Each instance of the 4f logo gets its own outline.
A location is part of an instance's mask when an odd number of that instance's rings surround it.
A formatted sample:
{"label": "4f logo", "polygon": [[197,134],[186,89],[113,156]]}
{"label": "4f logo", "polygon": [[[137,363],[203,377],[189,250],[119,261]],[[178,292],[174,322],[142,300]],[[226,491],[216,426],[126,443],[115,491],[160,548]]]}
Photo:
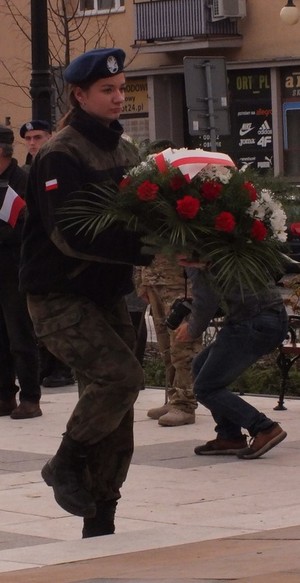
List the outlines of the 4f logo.
{"label": "4f logo", "polygon": [[266,148],[267,146],[272,144],[272,136],[268,135],[262,135],[260,139],[258,140],[257,145],[263,147],[261,148]]}
{"label": "4f logo", "polygon": [[269,124],[267,120],[264,120],[264,121],[258,130],[258,136],[262,136],[258,139],[257,145],[263,147],[261,148],[266,148],[267,146],[272,144],[272,129]]}

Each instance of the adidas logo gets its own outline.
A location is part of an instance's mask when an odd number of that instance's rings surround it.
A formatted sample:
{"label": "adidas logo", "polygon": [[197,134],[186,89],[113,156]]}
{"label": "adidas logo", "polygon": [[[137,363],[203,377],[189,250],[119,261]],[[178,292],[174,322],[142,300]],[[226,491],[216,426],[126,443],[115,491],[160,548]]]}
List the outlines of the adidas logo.
{"label": "adidas logo", "polygon": [[269,124],[267,120],[265,120],[258,130],[258,135],[272,135],[272,129]]}

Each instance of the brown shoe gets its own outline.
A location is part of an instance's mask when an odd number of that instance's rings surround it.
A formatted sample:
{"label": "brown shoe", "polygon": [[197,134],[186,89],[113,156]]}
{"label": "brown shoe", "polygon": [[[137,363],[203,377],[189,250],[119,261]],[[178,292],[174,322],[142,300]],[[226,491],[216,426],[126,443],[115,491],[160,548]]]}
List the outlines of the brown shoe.
{"label": "brown shoe", "polygon": [[164,415],[169,411],[170,407],[168,403],[167,403],[163,405],[163,406],[155,408],[150,409],[147,413],[148,414],[146,415],[152,419],[157,420],[162,416]]}
{"label": "brown shoe", "polygon": [[195,424],[195,412],[188,413],[179,409],[171,407],[168,412],[160,417],[157,423],[162,426],[180,426],[188,424]]}
{"label": "brown shoe", "polygon": [[245,450],[247,447],[247,439],[245,435],[238,439],[226,440],[218,437],[214,440],[209,441],[203,445],[195,447],[194,451],[196,455],[237,455],[241,450]]}
{"label": "brown shoe", "polygon": [[40,408],[39,403],[36,403],[28,401],[21,401],[18,407],[17,407],[12,411],[10,415],[12,419],[22,419],[33,418],[38,417],[42,415],[42,412]]}
{"label": "brown shoe", "polygon": [[17,407],[17,404],[15,396],[8,400],[0,400],[0,416],[7,416],[11,414],[13,410]]}
{"label": "brown shoe", "polygon": [[261,431],[255,436],[250,444],[250,446],[243,451],[239,452],[238,457],[244,459],[256,459],[277,445],[286,438],[287,434],[280,426],[278,423],[274,422],[270,428]]}

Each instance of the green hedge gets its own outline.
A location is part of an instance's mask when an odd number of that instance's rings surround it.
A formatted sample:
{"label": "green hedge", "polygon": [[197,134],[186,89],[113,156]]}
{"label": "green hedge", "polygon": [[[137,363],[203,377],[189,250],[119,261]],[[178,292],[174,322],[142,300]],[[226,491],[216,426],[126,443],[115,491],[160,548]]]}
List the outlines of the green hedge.
{"label": "green hedge", "polygon": [[[246,370],[231,386],[232,390],[240,393],[274,395],[278,395],[281,384],[281,373],[276,363],[277,351],[270,355],[260,360]],[[146,351],[144,363],[145,382],[146,386],[165,387],[165,372],[164,365],[156,348],[151,348]],[[297,369],[297,365],[293,365],[289,373],[289,377],[287,382],[286,395],[291,396],[300,397],[300,370]]]}

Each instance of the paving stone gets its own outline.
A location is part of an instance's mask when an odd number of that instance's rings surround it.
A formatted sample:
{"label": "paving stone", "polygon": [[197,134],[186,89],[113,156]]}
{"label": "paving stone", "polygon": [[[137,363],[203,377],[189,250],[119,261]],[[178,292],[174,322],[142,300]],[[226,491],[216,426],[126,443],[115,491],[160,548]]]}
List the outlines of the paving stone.
{"label": "paving stone", "polygon": [[[181,441],[166,443],[166,442],[157,444],[141,446],[136,446],[133,457],[132,463],[137,465],[158,466],[169,468],[184,469],[199,467],[199,456],[194,455],[194,449],[195,445],[199,444],[201,440],[197,442],[194,440]],[[232,463],[236,459],[232,456],[201,456],[201,467],[227,463]]]}
{"label": "paving stone", "polygon": [[0,450],[0,474],[20,472],[27,472],[31,471],[40,470],[43,465],[49,457],[49,455],[43,454],[38,454],[30,452],[19,451],[9,450]]}
{"label": "paving stone", "polygon": [[57,542],[58,539],[53,539],[36,536],[19,534],[17,533],[11,533],[4,531],[0,531],[0,550],[19,548],[26,546],[26,547],[31,546],[44,544]]}
{"label": "paving stone", "polygon": [[[136,447],[118,516],[117,536],[81,541],[81,518],[66,514],[55,502],[52,490],[43,483],[39,470],[55,449],[76,399],[77,387],[45,389],[44,419],[12,423],[7,419],[1,420],[0,479],[0,494],[3,498],[0,513],[2,523],[0,533],[0,581],[4,583],[156,583],[221,583],[246,582],[298,583],[300,579],[298,546],[300,507],[297,486],[297,472],[300,467],[299,427],[300,401],[290,399],[287,412],[277,412],[275,419],[282,422],[290,439],[261,459],[243,463],[234,456],[196,456],[193,452],[195,445],[202,443],[213,433],[213,422],[205,411],[193,426],[163,429],[146,419],[146,412],[155,402],[157,396],[151,391],[142,391],[136,406],[139,410],[135,429]],[[274,398],[249,397],[250,401],[273,417]],[[182,493],[187,479],[189,497],[186,502]],[[161,501],[164,486],[167,497]],[[32,480],[31,471],[39,472]],[[198,493],[202,481],[201,500]],[[160,499],[156,504],[156,492]]]}

